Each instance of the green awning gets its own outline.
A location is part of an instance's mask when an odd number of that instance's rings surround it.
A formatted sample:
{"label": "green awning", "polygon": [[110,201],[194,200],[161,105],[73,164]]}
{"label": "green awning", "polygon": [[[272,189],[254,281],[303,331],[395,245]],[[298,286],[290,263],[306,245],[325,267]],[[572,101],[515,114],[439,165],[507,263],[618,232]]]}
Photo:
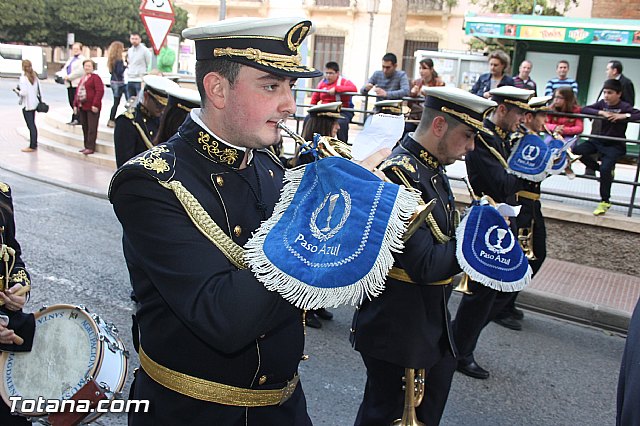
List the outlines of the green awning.
{"label": "green awning", "polygon": [[481,38],[507,39],[518,40],[531,40],[551,42],[608,45],[636,47],[640,47],[640,20],[583,18],[573,18],[553,16],[518,15],[502,14],[480,15],[469,14],[465,16],[464,27],[466,34]]}

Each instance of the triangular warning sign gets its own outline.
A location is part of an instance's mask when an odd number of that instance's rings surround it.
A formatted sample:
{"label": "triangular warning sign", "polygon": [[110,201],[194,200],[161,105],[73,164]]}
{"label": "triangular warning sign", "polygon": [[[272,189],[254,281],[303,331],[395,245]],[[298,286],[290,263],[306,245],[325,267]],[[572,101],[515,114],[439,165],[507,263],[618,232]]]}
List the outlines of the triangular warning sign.
{"label": "triangular warning sign", "polygon": [[174,23],[174,19],[170,19],[143,15],[141,17],[147,33],[152,43],[156,55],[158,54],[163,43],[166,37],[170,31]]}

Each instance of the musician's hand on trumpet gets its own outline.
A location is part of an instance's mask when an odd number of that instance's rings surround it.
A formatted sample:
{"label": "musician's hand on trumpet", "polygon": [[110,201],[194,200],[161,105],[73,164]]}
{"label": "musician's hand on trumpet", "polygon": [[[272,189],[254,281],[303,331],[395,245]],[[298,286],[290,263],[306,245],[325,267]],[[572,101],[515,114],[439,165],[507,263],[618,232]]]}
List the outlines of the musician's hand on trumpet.
{"label": "musician's hand on trumpet", "polygon": [[381,170],[377,169],[377,166],[381,163],[391,154],[391,150],[387,148],[383,148],[375,152],[361,161],[351,160],[373,173],[382,180],[386,180],[386,176],[384,174]]}

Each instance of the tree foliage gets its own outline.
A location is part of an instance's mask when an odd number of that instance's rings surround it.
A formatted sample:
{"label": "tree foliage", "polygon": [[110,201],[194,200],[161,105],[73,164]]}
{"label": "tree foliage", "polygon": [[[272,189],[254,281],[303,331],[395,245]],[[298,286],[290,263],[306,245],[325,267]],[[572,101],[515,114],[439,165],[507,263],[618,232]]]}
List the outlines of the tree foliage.
{"label": "tree foliage", "polygon": [[[30,44],[45,44],[53,46],[65,46],[67,39],[67,33],[74,33],[75,40],[89,46],[107,47],[112,41],[119,40],[127,45],[130,32],[137,32],[141,34],[145,42],[150,43],[139,15],[141,0],[30,0],[0,0],[0,41]],[[174,5],[176,20],[171,32],[179,34],[187,25],[187,11]]]}
{"label": "tree foliage", "polygon": [[563,16],[569,8],[578,6],[578,0],[490,0],[471,0],[473,4],[478,4],[486,11],[493,13],[499,13],[532,15],[534,8],[537,4],[542,7],[542,15],[551,16]]}

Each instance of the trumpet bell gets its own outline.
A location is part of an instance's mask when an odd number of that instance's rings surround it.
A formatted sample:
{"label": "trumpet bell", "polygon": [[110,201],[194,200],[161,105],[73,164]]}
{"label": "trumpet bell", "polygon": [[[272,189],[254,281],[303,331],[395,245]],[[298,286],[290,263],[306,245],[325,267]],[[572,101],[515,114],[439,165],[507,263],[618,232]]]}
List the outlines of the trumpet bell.
{"label": "trumpet bell", "polygon": [[460,280],[458,284],[453,290],[467,295],[472,295],[473,293],[469,288],[468,283],[469,279],[469,275],[463,272]]}

